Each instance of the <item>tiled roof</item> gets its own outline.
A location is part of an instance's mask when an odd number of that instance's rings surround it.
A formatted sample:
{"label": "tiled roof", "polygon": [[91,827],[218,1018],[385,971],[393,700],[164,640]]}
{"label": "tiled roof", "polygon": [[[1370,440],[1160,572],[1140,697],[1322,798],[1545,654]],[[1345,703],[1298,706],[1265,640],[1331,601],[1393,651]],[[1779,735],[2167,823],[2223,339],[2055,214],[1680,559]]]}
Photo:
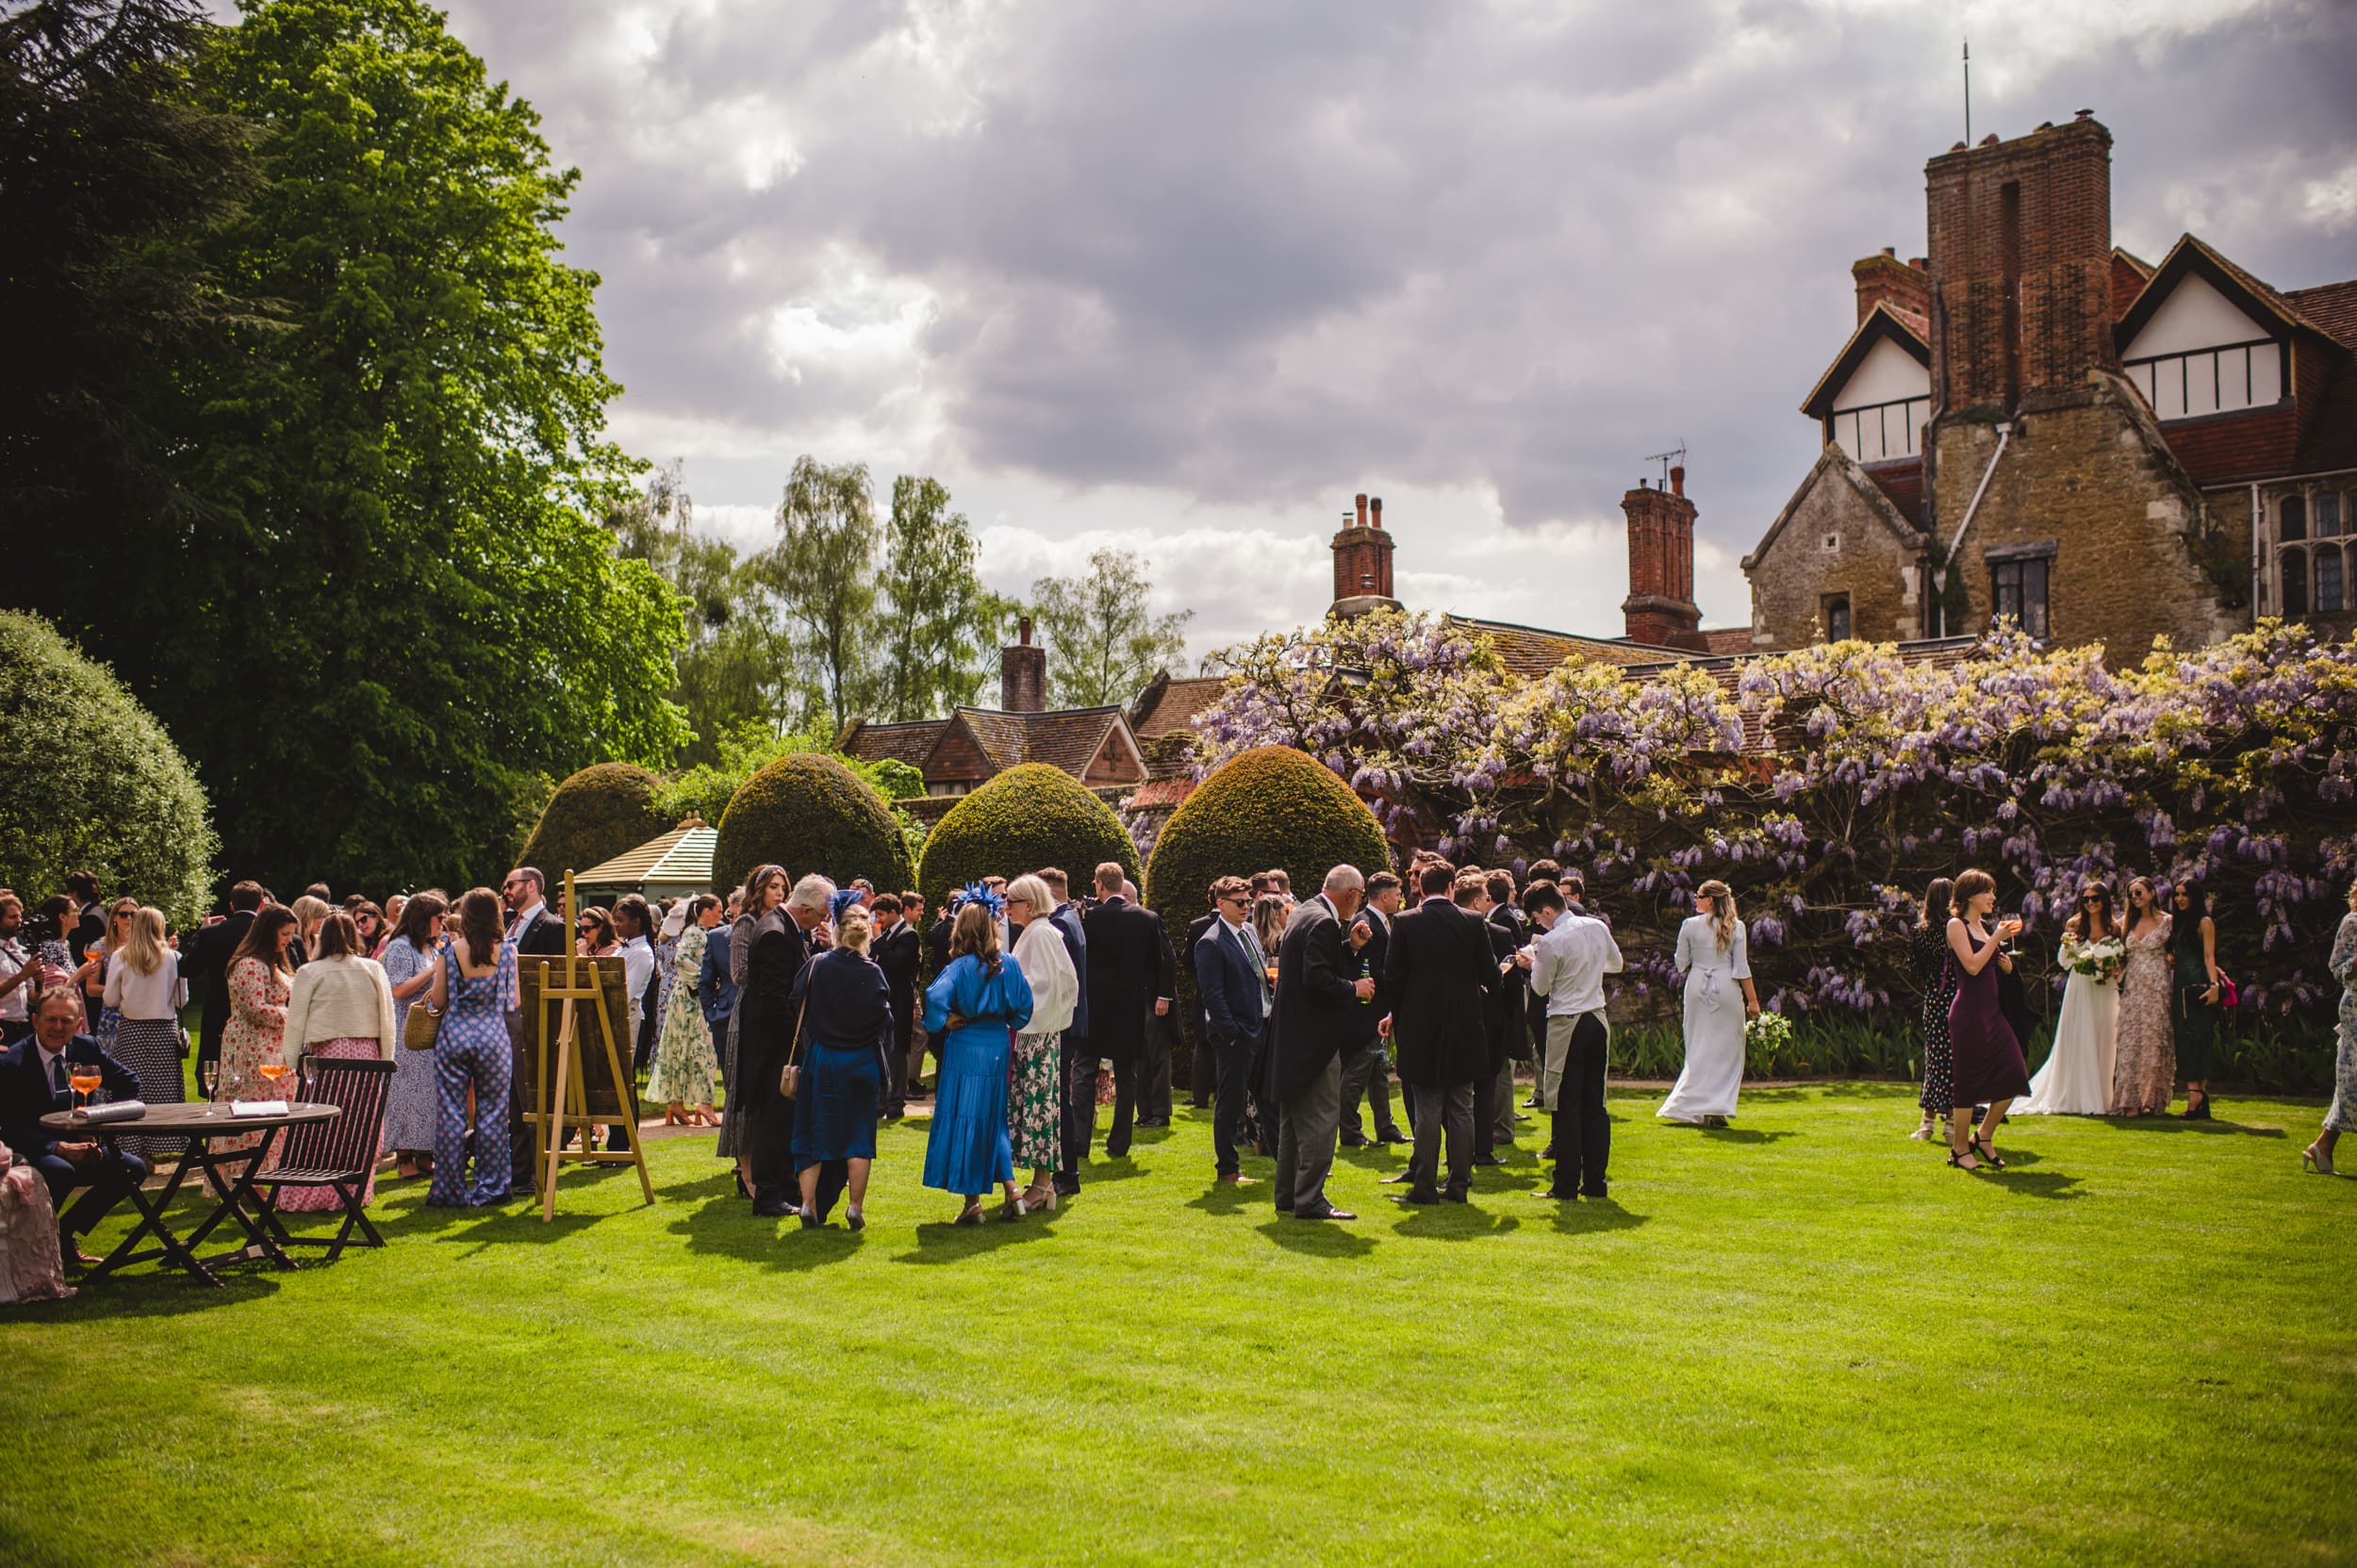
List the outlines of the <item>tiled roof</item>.
{"label": "tiled roof", "polygon": [[2357,349],[2357,279],[2286,291],[2286,297],[2305,319],[2344,346]]}
{"label": "tiled roof", "polygon": [[888,724],[856,721],[838,749],[854,757],[869,762],[896,760],[919,768],[948,722],[945,718]]}
{"label": "tiled roof", "polygon": [[1228,677],[1160,678],[1147,687],[1131,718],[1133,731],[1142,743],[1178,731],[1191,731],[1197,717],[1225,692],[1228,685]]}
{"label": "tiled roof", "polygon": [[1863,469],[1866,474],[1891,503],[1903,519],[1920,528],[1923,522],[1923,480],[1921,460],[1918,459],[1911,462],[1882,465]]}
{"label": "tiled roof", "polygon": [[1706,629],[1703,633],[1708,655],[1722,656],[1742,654],[1752,652],[1752,631],[1747,627]]}
{"label": "tiled roof", "polygon": [[1152,780],[1139,787],[1126,799],[1123,809],[1132,811],[1177,806],[1187,799],[1195,788],[1195,782],[1189,776]]}
{"label": "tiled roof", "polygon": [[1598,638],[1451,614],[1446,618],[1449,623],[1487,635],[1504,667],[1512,674],[1526,679],[1543,676],[1574,657],[1623,667],[1680,661],[1700,656],[1676,650],[1616,639]]}
{"label": "tiled roof", "polygon": [[1148,780],[1160,780],[1179,777],[1192,773],[1194,756],[1190,734],[1184,732],[1176,732],[1143,740],[1141,744]]}
{"label": "tiled roof", "polygon": [[955,717],[973,737],[987,761],[998,771],[1012,767],[1028,760],[1026,716],[996,710],[960,708],[955,711]]}
{"label": "tiled roof", "polygon": [[1001,771],[1024,763],[1044,763],[1058,767],[1080,778],[1116,728],[1126,722],[1122,709],[1113,706],[1022,714],[973,708],[957,708],[953,718],[970,734],[994,770]]}

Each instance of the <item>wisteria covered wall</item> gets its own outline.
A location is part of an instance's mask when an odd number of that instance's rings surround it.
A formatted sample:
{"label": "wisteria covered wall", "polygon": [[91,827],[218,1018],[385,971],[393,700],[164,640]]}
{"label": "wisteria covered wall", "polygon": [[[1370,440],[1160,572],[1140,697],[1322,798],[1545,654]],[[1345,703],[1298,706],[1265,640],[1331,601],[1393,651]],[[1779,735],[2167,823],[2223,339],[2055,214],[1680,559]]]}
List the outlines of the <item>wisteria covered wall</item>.
{"label": "wisteria covered wall", "polygon": [[1668,956],[1691,887],[1718,876],[1739,890],[1764,999],[1787,1013],[1869,1015],[1915,1005],[1902,934],[1926,883],[1977,864],[1998,876],[2002,900],[2050,942],[2083,877],[2195,879],[2211,891],[2221,956],[2250,1017],[2331,1017],[2325,957],[2357,859],[2357,640],[2330,645],[2278,622],[2198,652],[2155,651],[2134,668],[2109,669],[2099,648],[2041,651],[2015,633],[1999,634],[1959,663],[1907,659],[1894,646],[1844,642],[1746,662],[1732,693],[1709,670],[1673,666],[1635,680],[1607,666],[1574,661],[1531,682],[1508,675],[1480,636],[1437,619],[1389,612],[1265,637],[1222,655],[1237,682],[1200,722],[1203,767],[1257,744],[1290,743],[1322,759],[1369,799],[1396,845],[1431,844],[1459,860],[1520,867],[1544,855],[1579,870],[1622,931],[1639,986],[1671,983]]}

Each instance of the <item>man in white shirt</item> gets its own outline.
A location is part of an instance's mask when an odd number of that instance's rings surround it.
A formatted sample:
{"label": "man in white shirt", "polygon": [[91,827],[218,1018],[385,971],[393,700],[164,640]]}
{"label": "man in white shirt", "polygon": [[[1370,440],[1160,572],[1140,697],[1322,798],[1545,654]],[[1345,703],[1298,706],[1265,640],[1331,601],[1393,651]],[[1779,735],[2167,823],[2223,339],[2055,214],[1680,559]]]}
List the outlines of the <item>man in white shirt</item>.
{"label": "man in white shirt", "polygon": [[1542,1104],[1553,1114],[1554,1184],[1540,1195],[1559,1200],[1606,1197],[1610,1129],[1604,1103],[1608,1040],[1603,976],[1622,972],[1624,961],[1608,927],[1599,919],[1567,911],[1563,889],[1542,882],[1525,892],[1523,904],[1542,933],[1515,961],[1529,970],[1531,989],[1545,997],[1547,1026],[1540,1085]]}
{"label": "man in white shirt", "polygon": [[[72,1107],[71,1079],[74,1064],[96,1064],[106,1093],[118,1101],[140,1097],[139,1078],[80,1031],[85,1018],[77,988],[61,984],[44,992],[33,1011],[34,1032],[0,1056],[0,1136],[15,1158],[35,1167],[44,1179],[58,1216],[61,1257],[67,1263],[95,1262],[79,1251],[76,1241],[149,1173],[148,1162],[108,1141],[63,1136],[40,1125],[39,1116]],[[68,1196],[79,1186],[93,1190],[69,1208]]]}
{"label": "man in white shirt", "polygon": [[14,893],[0,893],[0,1047],[12,1045],[31,1032],[29,1002],[38,988],[39,965],[20,938],[23,922],[23,902]]}

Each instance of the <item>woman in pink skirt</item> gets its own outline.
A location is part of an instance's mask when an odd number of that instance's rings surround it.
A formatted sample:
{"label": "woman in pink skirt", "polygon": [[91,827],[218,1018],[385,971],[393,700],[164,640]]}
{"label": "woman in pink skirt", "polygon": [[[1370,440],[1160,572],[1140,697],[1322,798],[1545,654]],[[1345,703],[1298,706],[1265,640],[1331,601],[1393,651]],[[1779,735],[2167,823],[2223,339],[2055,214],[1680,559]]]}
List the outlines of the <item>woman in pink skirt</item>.
{"label": "woman in pink skirt", "polygon": [[[288,1006],[283,1046],[290,1059],[306,1052],[322,1059],[391,1061],[397,1038],[392,991],[382,966],[366,955],[364,941],[352,916],[338,909],[324,916],[313,937],[313,957],[295,975]],[[276,1199],[278,1209],[291,1212],[340,1210],[342,1203],[331,1187],[282,1188]],[[372,1173],[361,1197],[364,1204],[373,1199]]]}

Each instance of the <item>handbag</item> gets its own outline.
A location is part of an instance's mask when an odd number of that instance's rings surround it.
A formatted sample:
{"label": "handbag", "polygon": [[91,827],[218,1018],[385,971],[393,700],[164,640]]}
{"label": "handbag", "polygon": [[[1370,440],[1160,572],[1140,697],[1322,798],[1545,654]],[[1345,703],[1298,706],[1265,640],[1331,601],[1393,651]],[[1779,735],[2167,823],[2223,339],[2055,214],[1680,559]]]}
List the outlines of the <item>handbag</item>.
{"label": "handbag", "polygon": [[410,1006],[404,1019],[402,1042],[404,1048],[413,1051],[425,1051],[435,1048],[441,1016],[424,998],[420,997]]}
{"label": "handbag", "polygon": [[779,1087],[780,1096],[790,1102],[798,1097],[803,1070],[799,1064],[803,1022],[806,1016],[809,1000],[809,990],[806,986],[802,1004],[798,1013],[795,1032],[789,1047],[789,1058],[782,1069]]}

